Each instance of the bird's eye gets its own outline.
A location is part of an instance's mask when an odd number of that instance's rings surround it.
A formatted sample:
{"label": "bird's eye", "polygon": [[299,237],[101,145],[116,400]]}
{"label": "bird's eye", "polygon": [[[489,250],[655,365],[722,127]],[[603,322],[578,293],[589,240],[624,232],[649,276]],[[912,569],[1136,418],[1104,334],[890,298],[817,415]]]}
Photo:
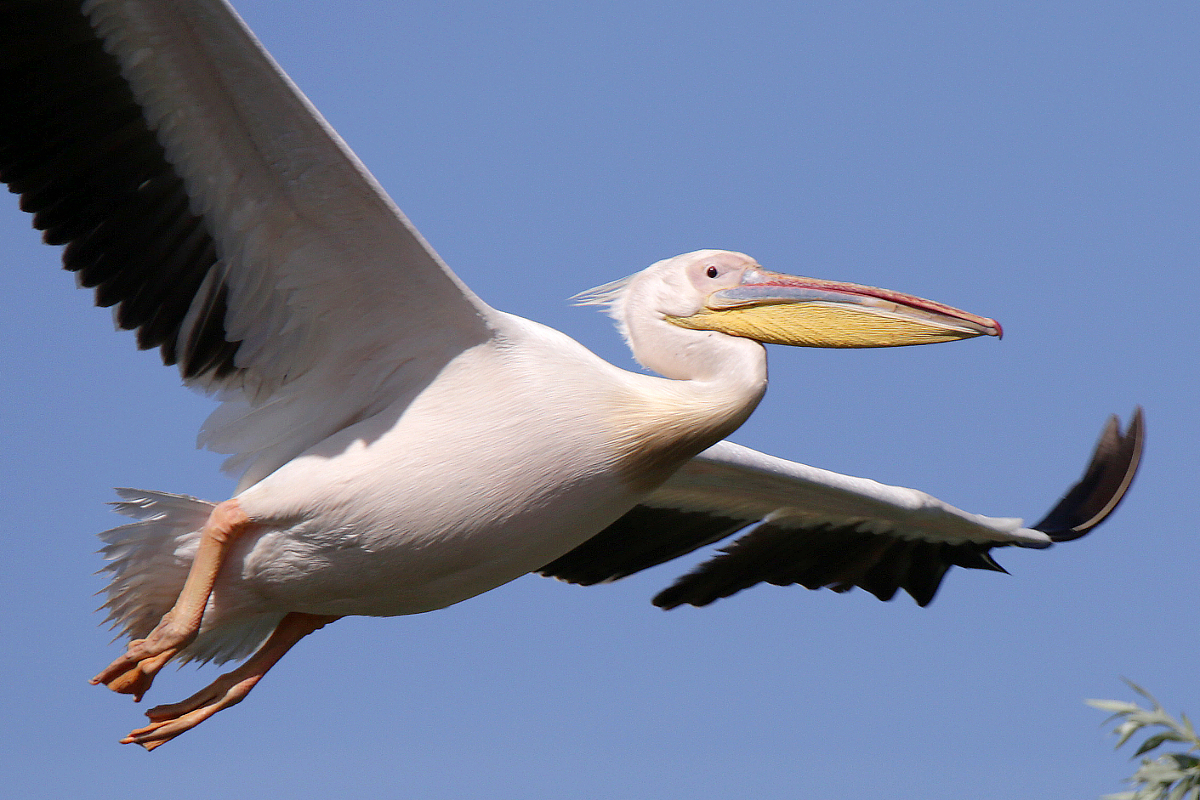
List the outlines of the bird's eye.
{"label": "bird's eye", "polygon": [[706,271],[707,278],[716,278],[719,274],[719,270],[714,266],[709,266]]}

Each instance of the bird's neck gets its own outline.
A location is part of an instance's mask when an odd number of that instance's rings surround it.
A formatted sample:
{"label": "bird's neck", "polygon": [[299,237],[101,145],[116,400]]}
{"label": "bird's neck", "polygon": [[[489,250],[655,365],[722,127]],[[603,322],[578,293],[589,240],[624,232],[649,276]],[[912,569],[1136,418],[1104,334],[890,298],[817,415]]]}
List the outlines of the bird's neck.
{"label": "bird's neck", "polygon": [[717,340],[709,343],[688,370],[690,377],[674,379],[640,376],[629,406],[621,415],[619,434],[622,440],[620,471],[640,490],[646,491],[657,486],[686,461],[732,433],[743,423],[761,400],[767,385],[766,355],[764,347],[755,341],[716,334]]}

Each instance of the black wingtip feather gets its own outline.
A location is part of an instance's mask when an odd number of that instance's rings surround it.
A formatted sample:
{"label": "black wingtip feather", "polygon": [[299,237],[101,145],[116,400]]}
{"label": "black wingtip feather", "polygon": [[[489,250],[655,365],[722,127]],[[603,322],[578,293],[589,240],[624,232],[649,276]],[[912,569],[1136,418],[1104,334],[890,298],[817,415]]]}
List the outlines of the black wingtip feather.
{"label": "black wingtip feather", "polygon": [[185,379],[221,380],[237,371],[235,359],[240,343],[227,340],[224,325],[226,306],[225,286],[209,289],[207,313],[187,332],[183,327],[206,277],[217,265],[216,250],[205,220],[190,213],[186,189],[126,83],[116,59],[107,52],[75,1],[16,2],[0,0],[0,180],[21,197],[20,208],[34,215],[34,224],[48,244],[65,245],[63,267],[76,273],[79,285],[95,289],[97,305],[116,306],[115,319],[120,327],[138,331],[139,347],[160,347],[164,364],[178,363]]}
{"label": "black wingtip feather", "polygon": [[889,601],[903,588],[922,608],[932,602],[951,566],[1005,572],[988,554],[986,545],[971,543],[956,544],[898,540],[860,531],[855,526],[817,525],[802,530],[772,523],[761,523],[652,598],[654,605],[667,610],[683,605],[704,606],[763,581],[781,586],[799,584],[811,589],[826,587],[842,593],[858,585],[882,601]]}
{"label": "black wingtip feather", "polygon": [[1118,418],[1114,414],[1106,423],[1084,475],[1043,519],[1032,527],[1047,534],[1056,542],[1070,541],[1084,536],[1103,521],[1114,511],[1126,494],[1138,470],[1144,446],[1145,429],[1143,408],[1137,406],[1126,431],[1122,434]]}

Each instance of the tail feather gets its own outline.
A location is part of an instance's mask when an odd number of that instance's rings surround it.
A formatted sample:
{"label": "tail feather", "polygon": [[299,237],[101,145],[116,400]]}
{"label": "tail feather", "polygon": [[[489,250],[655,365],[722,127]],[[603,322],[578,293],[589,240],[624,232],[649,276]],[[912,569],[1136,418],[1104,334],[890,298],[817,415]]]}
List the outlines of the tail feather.
{"label": "tail feather", "polygon": [[[144,638],[173,606],[185,582],[199,542],[200,532],[215,504],[186,495],[120,488],[116,490],[120,500],[112,504],[116,512],[137,520],[99,534],[105,544],[100,551],[109,563],[100,571],[111,574],[102,608],[107,610],[106,622],[132,639]],[[202,629],[196,640],[176,657],[182,662],[194,660],[224,662],[249,654],[270,634],[282,615],[271,614],[227,621],[212,629]]]}
{"label": "tail feather", "polygon": [[100,533],[100,537],[106,543],[101,552],[109,563],[101,570],[111,574],[106,591],[108,616],[105,621],[122,630],[131,638],[144,638],[174,603],[185,581],[198,543],[200,532],[214,505],[189,496],[121,488],[116,490],[121,500],[112,504],[115,511],[138,521]]}

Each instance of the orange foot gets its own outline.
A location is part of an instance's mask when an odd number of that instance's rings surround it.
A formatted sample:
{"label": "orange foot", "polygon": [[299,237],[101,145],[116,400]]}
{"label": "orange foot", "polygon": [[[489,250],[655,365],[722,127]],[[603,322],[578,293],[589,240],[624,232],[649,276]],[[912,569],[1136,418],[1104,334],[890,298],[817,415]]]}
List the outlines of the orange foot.
{"label": "orange foot", "polygon": [[[241,702],[274,664],[300,639],[338,618],[334,616],[316,615],[293,612],[284,617],[266,643],[246,662],[232,671],[218,677],[211,684],[182,702],[154,707],[146,712],[151,724],[133,731],[120,742],[140,745],[150,751],[193,728],[219,711]],[[130,672],[142,669],[147,662],[141,661]],[[116,678],[109,685],[116,690]]]}
{"label": "orange foot", "polygon": [[247,696],[262,675],[250,675],[238,679],[239,669],[221,676],[208,686],[182,702],[154,707],[145,713],[152,723],[144,727],[134,730],[120,741],[124,744],[135,743],[150,751],[194,727],[223,709],[235,705]]}
{"label": "orange foot", "polygon": [[94,685],[103,684],[116,692],[133,695],[135,702],[139,702],[150,687],[154,678],[167,662],[195,637],[194,630],[185,630],[171,624],[169,613],[147,638],[131,641],[125,653],[113,662],[89,682]]}

